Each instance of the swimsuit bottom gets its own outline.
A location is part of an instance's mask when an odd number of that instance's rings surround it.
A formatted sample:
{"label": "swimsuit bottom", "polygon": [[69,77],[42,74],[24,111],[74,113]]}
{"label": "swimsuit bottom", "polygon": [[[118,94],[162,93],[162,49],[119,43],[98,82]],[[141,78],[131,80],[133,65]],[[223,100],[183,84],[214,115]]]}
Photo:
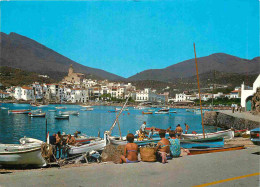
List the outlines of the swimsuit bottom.
{"label": "swimsuit bottom", "polygon": [[134,161],[128,160],[126,157],[126,163],[137,163],[138,161],[139,160]]}

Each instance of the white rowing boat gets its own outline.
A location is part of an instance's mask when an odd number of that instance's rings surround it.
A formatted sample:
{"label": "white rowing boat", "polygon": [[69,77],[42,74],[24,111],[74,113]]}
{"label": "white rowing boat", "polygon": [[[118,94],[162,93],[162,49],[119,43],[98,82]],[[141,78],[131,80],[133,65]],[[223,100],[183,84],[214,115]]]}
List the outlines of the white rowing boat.
{"label": "white rowing boat", "polygon": [[77,111],[69,111],[61,112],[60,110],[59,114],[62,115],[79,115],[79,112]]}
{"label": "white rowing boat", "polygon": [[47,163],[44,159],[41,154],[41,146],[38,144],[26,144],[22,145],[18,144],[0,144],[0,165],[7,166],[23,166],[32,165],[40,167],[48,165],[47,164]]}
{"label": "white rowing boat", "polygon": [[94,140],[89,143],[90,144],[86,144],[79,146],[69,146],[69,154],[71,155],[80,154],[92,151],[94,150],[95,151],[103,150],[107,144],[107,137],[105,133],[104,138],[105,139],[99,140]]}
{"label": "white rowing boat", "polygon": [[[234,131],[230,129],[229,130],[219,131],[211,133],[205,133],[205,138],[220,137],[228,138],[230,139],[234,138]],[[201,133],[199,134],[182,134],[182,137],[185,139],[199,139],[203,138],[203,134]]]}

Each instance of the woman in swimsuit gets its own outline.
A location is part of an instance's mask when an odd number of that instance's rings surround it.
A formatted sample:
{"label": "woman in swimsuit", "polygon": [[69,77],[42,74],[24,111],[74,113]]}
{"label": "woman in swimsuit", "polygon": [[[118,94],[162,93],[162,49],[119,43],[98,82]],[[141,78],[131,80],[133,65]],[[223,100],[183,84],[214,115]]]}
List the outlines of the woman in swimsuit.
{"label": "woman in swimsuit", "polygon": [[126,138],[127,138],[128,143],[126,145],[124,151],[124,156],[123,154],[120,158],[120,163],[134,163],[138,162],[138,145],[132,142],[134,142],[134,135],[130,133],[129,133]]}
{"label": "woman in swimsuit", "polygon": [[162,160],[162,163],[167,163],[167,156],[166,158],[167,154],[171,153],[170,152],[170,147],[169,149],[170,144],[169,139],[168,141],[165,137],[165,130],[160,130],[159,133],[159,135],[161,139],[158,143],[156,148],[156,152],[158,149]]}

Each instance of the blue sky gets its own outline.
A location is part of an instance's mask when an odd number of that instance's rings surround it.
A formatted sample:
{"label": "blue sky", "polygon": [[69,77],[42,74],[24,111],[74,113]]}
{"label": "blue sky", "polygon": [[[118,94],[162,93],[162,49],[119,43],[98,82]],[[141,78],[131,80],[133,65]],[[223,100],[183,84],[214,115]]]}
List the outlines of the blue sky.
{"label": "blue sky", "polygon": [[259,0],[173,0],[171,1],[144,1],[138,2],[130,1],[126,2],[118,1],[101,2],[97,1],[92,2],[86,1],[66,2],[49,1],[45,2],[33,1],[21,2],[1,1],[1,32],[8,33],[15,32],[33,39],[69,58],[79,63],[90,67],[99,68],[124,77],[128,77],[147,69],[160,69],[182,61],[194,58],[193,42],[196,42],[197,57],[206,56],[215,53],[221,52],[249,59],[259,56]]}

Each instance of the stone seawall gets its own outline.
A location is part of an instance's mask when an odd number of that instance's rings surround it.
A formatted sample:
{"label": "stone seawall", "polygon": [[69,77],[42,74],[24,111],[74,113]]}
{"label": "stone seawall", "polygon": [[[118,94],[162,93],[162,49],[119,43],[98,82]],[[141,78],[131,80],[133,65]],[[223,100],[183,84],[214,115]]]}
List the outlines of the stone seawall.
{"label": "stone seawall", "polygon": [[252,129],[256,128],[260,126],[260,121],[254,121],[244,118],[237,117],[226,114],[221,112],[211,111],[207,111],[204,115],[204,124],[207,125],[213,125],[222,128],[226,129],[230,129],[232,127],[238,130],[246,129],[248,128],[249,130]]}

